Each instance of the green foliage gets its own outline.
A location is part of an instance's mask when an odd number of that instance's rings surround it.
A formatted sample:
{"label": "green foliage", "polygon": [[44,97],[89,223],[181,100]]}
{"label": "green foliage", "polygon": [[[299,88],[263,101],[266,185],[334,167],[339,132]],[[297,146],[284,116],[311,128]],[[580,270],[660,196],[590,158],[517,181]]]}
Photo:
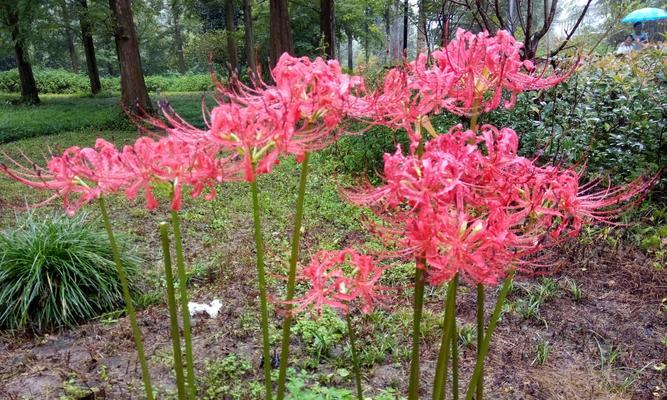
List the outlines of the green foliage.
{"label": "green foliage", "polygon": [[[41,221],[31,214],[15,228],[0,233],[0,311],[0,329],[20,329],[29,328],[37,332],[60,326],[70,326],[116,308],[122,305],[122,293],[106,233],[87,221],[91,217],[83,212],[73,219],[60,215],[51,215]],[[123,262],[130,278],[136,274],[140,260],[132,250],[126,247],[123,252]]]}
{"label": "green foliage", "polygon": [[516,107],[511,111],[500,110],[492,114],[489,121],[497,126],[510,126],[521,134],[521,153],[527,156],[541,156],[544,161],[563,162],[568,165],[586,162],[588,176],[611,176],[615,182],[624,181],[648,171],[655,171],[665,163],[664,156],[667,152],[667,141],[664,136],[667,125],[667,84],[663,63],[665,52],[645,50],[632,57],[620,58],[610,55],[585,64],[564,83],[544,93],[530,92],[519,95]]}
{"label": "green foliage", "polygon": [[212,361],[208,360],[205,362],[204,373],[200,375],[198,384],[199,388],[199,398],[203,400],[213,400],[222,398],[229,399],[238,399],[259,398],[263,397],[263,386],[257,382],[250,382],[243,380],[251,374],[252,366],[251,362],[234,354],[231,354],[221,360]]}
{"label": "green foliage", "polygon": [[347,333],[347,329],[345,321],[338,316],[333,310],[326,308],[316,320],[308,319],[298,319],[292,331],[304,341],[307,350],[312,359],[313,367],[320,363],[321,358],[329,355],[334,345],[338,344]]}
{"label": "green foliage", "polygon": [[[85,94],[91,92],[88,77],[83,74],[77,74],[61,69],[44,69],[34,71],[35,77],[39,92],[49,94]],[[174,92],[182,92],[203,91],[212,89],[214,85],[209,74],[192,74],[174,75],[153,75],[144,77],[148,91],[154,92],[158,90]],[[0,72],[0,92],[13,93],[20,93],[20,86],[19,75],[16,69]],[[114,92],[120,92],[120,77],[102,77],[101,82],[104,90]]]}

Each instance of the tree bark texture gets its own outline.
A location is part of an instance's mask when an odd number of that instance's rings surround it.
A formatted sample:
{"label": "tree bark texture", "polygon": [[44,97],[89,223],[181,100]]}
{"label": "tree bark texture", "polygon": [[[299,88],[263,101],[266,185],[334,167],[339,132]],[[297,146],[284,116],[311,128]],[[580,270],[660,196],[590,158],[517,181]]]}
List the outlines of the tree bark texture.
{"label": "tree bark texture", "polygon": [[335,59],[335,37],[334,33],[335,29],[335,23],[334,0],[320,0],[320,29],[323,37],[324,45],[324,53],[328,59]]}
{"label": "tree bark texture", "polygon": [[115,30],[114,34],[115,38],[120,68],[121,82],[121,100],[124,105],[134,112],[139,112],[144,111],[150,113],[152,112],[152,107],[144,79],[136,32],[134,26],[130,0],[108,0],[115,19]]}
{"label": "tree bark texture", "polygon": [[95,94],[101,91],[101,85],[97,63],[95,49],[92,34],[92,30],[88,13],[87,0],[79,0],[81,8],[80,17],[80,23],[82,39],[86,61],[87,72],[89,79],[92,94]]}
{"label": "tree bark texture", "polygon": [[60,4],[61,10],[61,15],[63,22],[63,31],[70,58],[72,69],[74,73],[79,73],[80,69],[80,61],[76,50],[74,41],[74,37],[72,33],[71,21],[69,12],[67,4],[65,0],[61,0]]}
{"label": "tree bark texture", "polygon": [[424,6],[424,0],[419,0],[418,7],[418,15],[417,38],[416,49],[418,54],[428,52],[427,43],[427,35],[426,18],[426,14]]}
{"label": "tree bark texture", "polygon": [[244,30],[246,53],[248,67],[253,75],[257,73],[257,57],[253,27],[252,12],[252,0],[243,0]]}
{"label": "tree bark texture", "polygon": [[31,65],[27,57],[24,40],[20,33],[18,10],[14,9],[10,9],[7,18],[8,23],[11,28],[11,34],[14,45],[15,55],[20,79],[21,89],[21,95],[22,101],[31,104],[39,104],[40,100],[38,95],[38,91]]}
{"label": "tree bark texture", "polygon": [[409,13],[409,4],[408,0],[404,0],[403,19],[403,43],[402,48],[403,52],[403,56],[405,56],[407,52],[408,42],[408,35]]}
{"label": "tree bark texture", "polygon": [[354,70],[353,69],[353,38],[352,34],[350,30],[346,30],[347,42],[347,66],[350,71]]}
{"label": "tree bark texture", "polygon": [[236,41],[236,27],[234,18],[235,14],[234,0],[225,0],[225,12],[226,32],[227,46],[229,62],[230,71],[233,75],[238,73],[238,61]]}
{"label": "tree bark texture", "polygon": [[183,44],[182,34],[180,22],[181,14],[181,6],[178,0],[173,0],[171,4],[172,20],[172,24],[174,36],[174,43],[177,57],[178,69],[179,73],[183,74],[187,72],[187,67],[185,62]]}
{"label": "tree bark texture", "polygon": [[275,65],[282,54],[286,52],[290,54],[294,52],[289,19],[288,0],[270,0],[270,27],[271,57],[271,64]]}

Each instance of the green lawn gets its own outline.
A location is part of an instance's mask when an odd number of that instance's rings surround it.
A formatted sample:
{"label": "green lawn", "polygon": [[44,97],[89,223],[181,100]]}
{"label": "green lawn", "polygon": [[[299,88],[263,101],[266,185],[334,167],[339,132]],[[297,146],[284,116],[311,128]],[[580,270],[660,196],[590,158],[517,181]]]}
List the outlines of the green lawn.
{"label": "green lawn", "polygon": [[[132,130],[132,126],[124,116],[119,104],[119,97],[92,97],[77,95],[55,95],[49,94],[41,95],[42,104],[37,106],[21,105],[14,104],[19,96],[14,94],[0,94],[0,143],[5,143],[24,138],[49,135],[62,132],[85,130]],[[214,104],[210,93],[198,92],[189,93],[161,93],[160,97],[169,101],[172,105],[185,119],[201,125],[201,97],[206,94],[209,107]],[[152,98],[154,105],[158,99],[154,94]]]}

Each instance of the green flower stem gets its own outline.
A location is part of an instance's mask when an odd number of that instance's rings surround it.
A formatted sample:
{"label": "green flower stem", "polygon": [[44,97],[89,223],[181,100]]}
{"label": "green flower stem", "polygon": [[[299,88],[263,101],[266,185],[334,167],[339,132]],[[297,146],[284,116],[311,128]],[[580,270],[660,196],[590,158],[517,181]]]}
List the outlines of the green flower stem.
{"label": "green flower stem", "polygon": [[358,358],[356,348],[356,337],[352,326],[351,317],[347,313],[346,318],[348,331],[348,335],[350,340],[350,346],[352,354],[353,362],[353,367],[355,376],[355,380],[358,400],[363,400],[363,395],[360,370]]}
{"label": "green flower stem", "polygon": [[304,210],[304,203],[306,186],[308,170],[309,154],[305,153],[304,159],[301,165],[301,170],[298,193],[294,226],[292,236],[292,246],[290,260],[286,298],[287,304],[287,311],[283,323],[283,329],[281,347],[279,374],[277,390],[277,400],[283,400],[285,395],[286,374],[289,355],[290,339],[290,334],[292,319],[291,310],[292,306],[289,302],[293,300],[295,290],[296,276],[296,269],[299,253],[299,244],[301,236],[301,229]]}
{"label": "green flower stem", "polygon": [[178,400],[184,400],[188,397],[185,387],[182,356],[178,320],[178,311],[175,294],[174,285],[174,279],[172,269],[172,264],[169,239],[168,225],[165,221],[160,224],[160,231],[164,261],[164,265],[166,277],[167,289],[167,299],[170,318],[170,327],[172,339],[174,364],[178,393]]}
{"label": "green flower stem", "polygon": [[493,312],[490,318],[489,323],[480,348],[478,350],[477,360],[475,366],[466,394],[466,400],[472,400],[475,394],[477,385],[481,384],[480,378],[482,371],[485,358],[488,352],[489,345],[508,293],[515,273],[515,271],[511,271],[505,279]]}
{"label": "green flower stem", "polygon": [[[459,369],[458,346],[458,335],[456,317],[456,304],[454,304],[454,318],[452,318],[452,336],[451,341],[452,363],[452,381],[453,385],[452,390],[452,400],[459,400]],[[456,301],[454,298],[454,302]]]}
{"label": "green flower stem", "polygon": [[[477,346],[478,352],[482,347],[484,335],[484,299],[485,301],[484,286],[481,284],[477,284]],[[476,393],[476,400],[483,400],[483,386],[484,378],[483,363],[479,377],[479,384],[477,384]]]}
{"label": "green flower stem", "polygon": [[425,262],[424,258],[418,257],[416,261],[414,300],[413,318],[412,349],[411,364],[408,397],[409,400],[419,400],[420,378],[420,367],[419,363],[420,353],[420,343],[421,337],[420,324],[422,316],[425,282],[423,267]]}
{"label": "green flower stem", "polygon": [[114,259],[117,269],[118,276],[122,287],[123,295],[127,313],[130,323],[134,338],[136,349],[142,372],[142,376],[146,394],[147,400],[153,400],[154,398],[149,370],[146,360],[142,341],[141,332],[138,326],[136,318],[136,314],[130,292],[125,270],[122,264],[119,251],[114,237],[104,199],[100,197],[98,201],[104,223],[110,243]]}
{"label": "green flower stem", "polygon": [[454,326],[451,319],[455,319],[455,308],[454,304],[458,285],[458,273],[450,281],[448,285],[443,323],[443,333],[441,341],[440,349],[436,366],[436,372],[433,389],[432,400],[442,400],[446,398],[446,388],[448,376],[448,366],[450,354],[451,343],[453,334],[452,330]]}
{"label": "green flower stem", "polygon": [[190,400],[196,400],[196,386],[194,368],[194,360],[191,333],[191,324],[188,305],[189,300],[187,290],[187,281],[185,268],[183,246],[180,225],[180,218],[178,212],[171,210],[172,227],[174,232],[174,240],[175,244],[179,294],[181,306],[183,325],[183,334],[185,345],[185,350],[188,393]]}
{"label": "green flower stem", "polygon": [[260,296],[261,322],[263,353],[263,363],[266,398],[268,400],[272,400],[271,363],[268,324],[268,312],[266,286],[264,258],[263,243],[260,216],[260,209],[258,196],[257,177],[255,173],[253,164],[253,173],[254,177],[251,183],[253,206],[254,230],[255,234],[258,281]]}

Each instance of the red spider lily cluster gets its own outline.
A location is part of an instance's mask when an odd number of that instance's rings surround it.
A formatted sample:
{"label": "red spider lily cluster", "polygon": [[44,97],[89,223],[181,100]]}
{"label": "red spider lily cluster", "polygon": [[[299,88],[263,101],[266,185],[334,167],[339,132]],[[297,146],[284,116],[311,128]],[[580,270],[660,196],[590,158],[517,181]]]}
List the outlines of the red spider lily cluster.
{"label": "red spider lily cluster", "polygon": [[300,298],[294,301],[297,306],[296,311],[300,311],[312,306],[314,310],[321,311],[324,306],[339,310],[345,314],[350,313],[350,305],[357,305],[361,311],[366,314],[371,313],[376,305],[385,303],[386,296],[382,291],[389,289],[378,284],[385,268],[378,266],[371,256],[361,254],[350,248],[339,251],[320,251],[313,256],[309,265],[302,270],[302,279],[310,284],[309,290]]}
{"label": "red spider lily cluster", "polygon": [[[443,49],[432,52],[433,65],[428,65],[426,55],[421,55],[413,62],[402,67],[390,70],[385,77],[383,87],[367,99],[370,106],[367,111],[374,121],[396,129],[405,128],[411,140],[412,152],[421,140],[421,127],[432,130],[424,117],[430,113],[444,109],[458,115],[469,116],[495,110],[503,100],[503,107],[510,108],[515,104],[517,94],[524,91],[549,88],[565,80],[574,71],[576,66],[562,74],[547,75],[545,69],[539,74],[531,61],[521,61],[520,54],[522,43],[518,42],[507,31],[499,31],[494,37],[485,32],[475,34],[459,29],[455,38]],[[507,93],[510,98],[502,100]]]}
{"label": "red spider lily cluster", "polygon": [[[608,221],[618,210],[618,203],[627,203],[647,189],[651,181],[638,181],[628,186],[597,191],[591,186],[580,186],[577,172],[559,167],[541,167],[517,155],[518,137],[513,130],[486,125],[477,131],[455,127],[447,134],[437,136],[427,116],[442,109],[468,117],[503,106],[511,107],[520,91],[549,88],[567,78],[574,68],[563,74],[536,73],[533,63],[519,59],[520,44],[507,32],[473,34],[459,29],[455,37],[444,49],[434,52],[432,66],[422,54],[414,62],[389,70],[381,87],[373,93],[365,93],[362,78],[343,74],[337,61],[312,60],[283,55],[272,72],[273,84],[259,82],[253,89],[234,80],[230,86],[218,85],[218,105],[210,111],[205,130],[192,126],[165,106],[165,120],[150,117],[146,121],[168,133],[163,137],[143,137],[120,150],[100,139],[94,148],[69,148],[60,156],[52,158],[46,168],[2,165],[3,173],[29,186],[50,190],[63,199],[69,214],[104,194],[121,192],[133,200],[143,190],[149,210],[158,206],[152,188],[163,182],[173,186],[172,208],[177,211],[181,207],[182,187],[189,187],[191,196],[215,197],[215,184],[227,181],[255,180],[255,175],[269,173],[283,156],[294,155],[299,161],[306,153],[319,150],[336,140],[342,121],[348,117],[362,118],[372,123],[407,129],[411,143],[409,153],[385,154],[385,186],[347,194],[353,202],[374,207],[391,225],[378,229],[384,238],[394,238],[400,253],[424,257],[428,280],[435,285],[449,280],[458,272],[478,283],[496,284],[510,267],[531,271],[540,265],[526,258],[566,234],[577,234],[584,219]],[[324,253],[311,269],[325,275],[311,275],[314,283],[329,273],[323,265],[351,256],[355,264],[366,259],[349,251],[335,256]],[[426,143],[422,155],[416,151],[422,140],[422,129],[437,137]],[[344,298],[333,298],[334,304],[343,304]]]}
{"label": "red spider lily cluster", "polygon": [[584,220],[608,221],[652,185],[652,180],[639,180],[627,186],[594,191],[595,185],[579,186],[579,177],[575,171],[551,166],[539,167],[529,160],[517,155],[518,136],[509,128],[498,129],[490,125],[484,125],[476,132],[456,126],[447,133],[426,143],[423,154],[403,154],[400,147],[394,155],[385,154],[384,173],[386,183],[380,187],[348,192],[347,197],[357,204],[371,206],[385,223],[374,225],[374,231],[398,248],[398,255],[416,256],[427,261],[421,265],[430,284],[435,285],[447,282],[457,274],[477,283],[496,285],[510,269],[530,273],[549,267],[532,256],[566,235],[572,236],[578,233]]}

